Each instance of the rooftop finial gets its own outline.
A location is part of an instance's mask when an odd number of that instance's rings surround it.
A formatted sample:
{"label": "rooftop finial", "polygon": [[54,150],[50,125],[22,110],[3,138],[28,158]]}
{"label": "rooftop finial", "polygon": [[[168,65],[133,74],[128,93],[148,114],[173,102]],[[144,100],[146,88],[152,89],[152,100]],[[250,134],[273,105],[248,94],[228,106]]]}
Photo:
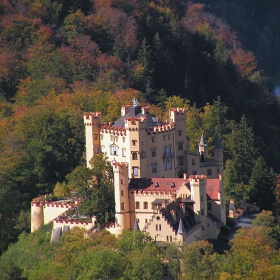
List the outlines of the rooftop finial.
{"label": "rooftop finial", "polygon": [[135,105],[135,107],[140,105],[137,99],[135,98],[132,99],[133,105],[134,107]]}

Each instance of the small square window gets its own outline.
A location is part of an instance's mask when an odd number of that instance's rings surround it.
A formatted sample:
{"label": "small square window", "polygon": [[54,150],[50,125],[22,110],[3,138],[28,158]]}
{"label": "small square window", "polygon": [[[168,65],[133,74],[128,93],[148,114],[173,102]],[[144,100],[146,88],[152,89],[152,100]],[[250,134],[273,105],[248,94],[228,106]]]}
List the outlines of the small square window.
{"label": "small square window", "polygon": [[166,140],[166,135],[163,135],[163,140]]}
{"label": "small square window", "polygon": [[211,211],[212,209],[212,205],[209,201],[207,204],[207,210]]}
{"label": "small square window", "polygon": [[138,156],[137,158],[137,154],[138,153],[134,152],[132,154],[132,160],[137,160]]}
{"label": "small square window", "polygon": [[156,149],[151,149],[151,155],[152,157],[156,157]]}
{"label": "small square window", "polygon": [[125,191],[121,190],[121,196],[124,196],[124,192]]}
{"label": "small square window", "polygon": [[178,130],[178,135],[181,136],[182,134],[182,130]]}
{"label": "small square window", "polygon": [[140,202],[138,201],[136,201],[136,206],[135,207],[136,209],[140,209]]}
{"label": "small square window", "polygon": [[151,137],[152,142],[155,142],[155,137],[153,137],[155,136]]}
{"label": "small square window", "polygon": [[152,173],[157,173],[157,164],[156,163],[152,163]]}
{"label": "small square window", "polygon": [[121,206],[121,210],[124,210],[125,209],[125,205],[122,201]]}
{"label": "small square window", "polygon": [[212,169],[207,169],[207,176],[211,176],[212,174]]}
{"label": "small square window", "polygon": [[201,215],[204,215],[204,209],[201,209]]}
{"label": "small square window", "polygon": [[98,140],[98,135],[96,134],[93,135],[94,140]]}
{"label": "small square window", "polygon": [[143,205],[143,209],[148,209],[148,202],[144,202]]}
{"label": "small square window", "polygon": [[195,159],[192,159],[192,165],[195,165]]}
{"label": "small square window", "polygon": [[168,139],[170,139],[170,134],[168,134]]}
{"label": "small square window", "polygon": [[135,146],[136,146],[137,140],[132,140],[132,145]]}

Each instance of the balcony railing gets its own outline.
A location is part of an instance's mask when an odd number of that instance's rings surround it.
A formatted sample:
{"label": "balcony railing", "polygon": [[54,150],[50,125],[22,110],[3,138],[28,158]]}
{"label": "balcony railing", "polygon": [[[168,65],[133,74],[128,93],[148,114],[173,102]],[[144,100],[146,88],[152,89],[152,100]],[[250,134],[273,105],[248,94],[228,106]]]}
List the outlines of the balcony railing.
{"label": "balcony railing", "polygon": [[174,158],[175,157],[175,153],[173,152],[167,154],[163,154],[163,159],[167,159]]}

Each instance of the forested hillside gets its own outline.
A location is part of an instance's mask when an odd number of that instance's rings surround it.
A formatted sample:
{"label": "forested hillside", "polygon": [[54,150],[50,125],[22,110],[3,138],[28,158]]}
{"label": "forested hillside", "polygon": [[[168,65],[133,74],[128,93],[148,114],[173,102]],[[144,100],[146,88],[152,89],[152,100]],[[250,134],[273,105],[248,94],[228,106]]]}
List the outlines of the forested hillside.
{"label": "forested hillside", "polygon": [[[224,147],[226,168],[225,185],[228,197],[243,198],[260,204],[263,209],[277,209],[277,196],[274,172],[280,172],[280,107],[272,87],[266,80],[250,47],[251,40],[241,42],[249,32],[243,34],[250,26],[250,17],[243,31],[240,21],[232,23],[233,17],[228,22],[222,8],[230,5],[230,1],[220,1],[219,9],[208,0],[205,6],[199,3],[175,0],[142,1],[108,0],[53,1],[49,0],[3,0],[0,4],[0,252],[6,249],[9,243],[15,241],[19,233],[28,227],[30,201],[33,197],[52,191],[57,182],[63,183],[65,176],[73,171],[76,166],[83,165],[84,137],[82,113],[86,111],[101,111],[104,121],[117,119],[121,105],[128,103],[135,97],[143,104],[151,104],[151,111],[164,118],[166,109],[173,106],[187,107],[188,111],[187,133],[191,139],[193,149],[203,130],[211,151],[215,137],[219,136]],[[256,12],[264,12],[267,19],[278,9],[263,10],[255,4],[255,24],[265,28],[266,21],[261,22],[262,16]],[[250,6],[236,2],[236,11],[249,10]],[[272,37],[276,40],[277,27],[273,25]],[[261,33],[259,28],[255,35],[259,41]]]}
{"label": "forested hillside", "polygon": [[251,229],[241,229],[230,242],[230,248],[223,256],[214,252],[213,245],[204,240],[182,245],[180,251],[176,243],[164,245],[167,247],[159,247],[150,237],[138,231],[125,231],[117,238],[105,231],[99,233],[87,234],[87,239],[82,229],[76,228],[64,234],[57,243],[49,243],[52,224],[42,226],[37,232],[27,235],[23,233],[16,244],[12,245],[0,258],[0,278],[10,280],[14,279],[23,280],[51,279],[56,280],[97,279],[156,280],[161,280],[165,279],[172,280],[218,279],[222,280],[231,279],[264,279],[271,280],[280,278],[279,256],[279,226],[275,226],[274,219],[269,212],[263,212],[255,222],[255,226]]}

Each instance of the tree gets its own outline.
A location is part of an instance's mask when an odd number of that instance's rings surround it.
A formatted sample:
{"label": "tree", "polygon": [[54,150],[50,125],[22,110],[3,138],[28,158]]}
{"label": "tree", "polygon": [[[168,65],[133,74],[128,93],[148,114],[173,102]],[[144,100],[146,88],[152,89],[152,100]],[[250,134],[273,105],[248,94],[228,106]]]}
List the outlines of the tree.
{"label": "tree", "polygon": [[152,243],[146,245],[142,251],[133,252],[133,251],[129,254],[128,259],[129,257],[129,262],[127,268],[125,272],[125,276],[129,279],[134,280],[159,280],[163,279],[163,268],[161,260],[158,254],[158,249],[156,245]]}
{"label": "tree", "polygon": [[90,279],[111,280],[109,279],[115,280],[122,279],[125,267],[125,263],[124,258],[119,252],[111,249],[99,247],[100,248],[95,248],[88,251],[81,259],[80,265],[82,266],[85,273],[80,274],[77,279]]}
{"label": "tree", "polygon": [[[263,275],[265,270],[267,271],[268,275],[272,275],[271,270],[279,276],[279,269],[276,264],[277,262],[276,241],[269,235],[269,229],[262,226],[258,226],[250,229],[246,228],[239,229],[232,240],[230,242],[231,247],[230,251],[226,253],[226,255],[222,257],[219,263],[219,270],[221,278],[219,279],[262,279],[261,275]],[[266,279],[274,279],[269,277]]]}
{"label": "tree", "polygon": [[10,280],[27,280],[27,278],[23,277],[22,276],[23,269],[21,269],[18,267],[10,263],[9,265],[5,265],[5,266],[0,265],[0,277],[1,279]]}
{"label": "tree", "polygon": [[255,218],[252,223],[255,226],[274,227],[276,225],[275,221],[275,217],[273,217],[273,215],[271,211],[268,211],[264,210],[259,214],[258,214],[256,218]]}
{"label": "tree", "polygon": [[83,199],[81,204],[79,206],[79,211],[83,213],[96,216],[99,223],[102,225],[107,221],[111,219],[114,212],[115,203],[114,202],[113,172],[111,164],[107,161],[107,157],[102,154],[98,155],[95,155],[90,162],[92,168],[90,169],[83,166],[78,166],[71,174],[67,175],[68,184],[69,183],[73,189],[77,189],[78,195]]}
{"label": "tree", "polygon": [[183,273],[183,279],[189,280],[200,279],[210,279],[214,274],[215,270],[216,254],[213,253],[213,246],[207,241],[197,241],[199,242],[194,242],[190,244],[183,247],[182,267]]}
{"label": "tree", "polygon": [[224,144],[224,156],[227,160],[226,159],[225,179],[224,184],[227,195],[233,195],[238,199],[249,199],[248,189],[249,191],[249,182],[258,152],[254,144],[254,135],[253,130],[249,125],[244,115],[239,124],[234,121],[230,121],[228,124],[228,132],[225,136]]}
{"label": "tree", "polygon": [[250,189],[249,190],[249,199],[257,205],[262,209],[270,210],[274,207],[276,199],[275,195],[276,183],[276,178],[274,173],[272,169],[269,169],[264,160],[263,157],[259,157],[256,162],[252,171],[252,172],[249,184]]}

